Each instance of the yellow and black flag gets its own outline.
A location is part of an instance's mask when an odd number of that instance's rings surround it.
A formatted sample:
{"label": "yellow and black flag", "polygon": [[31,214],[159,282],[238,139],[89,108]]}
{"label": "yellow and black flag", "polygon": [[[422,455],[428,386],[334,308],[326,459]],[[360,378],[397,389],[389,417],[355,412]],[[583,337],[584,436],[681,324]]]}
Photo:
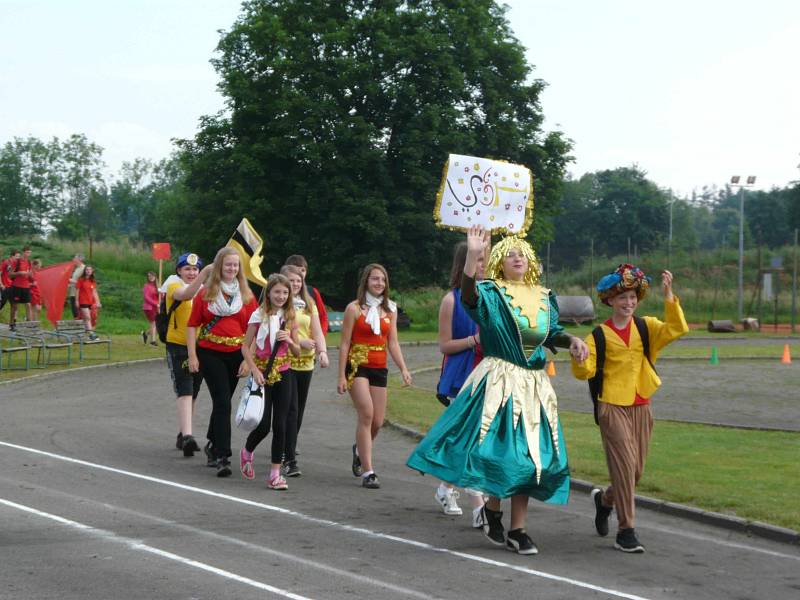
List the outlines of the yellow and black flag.
{"label": "yellow and black flag", "polygon": [[261,287],[265,287],[267,283],[260,270],[260,265],[263,259],[261,253],[263,246],[263,240],[253,227],[247,218],[243,218],[228,242],[226,246],[236,248],[239,253],[242,266],[245,276],[248,281]]}

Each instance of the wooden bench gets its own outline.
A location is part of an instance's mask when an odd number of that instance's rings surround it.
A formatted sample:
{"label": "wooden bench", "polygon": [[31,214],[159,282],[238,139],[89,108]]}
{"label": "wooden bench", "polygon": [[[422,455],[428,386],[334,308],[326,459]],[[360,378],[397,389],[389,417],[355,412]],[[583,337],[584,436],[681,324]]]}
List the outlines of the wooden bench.
{"label": "wooden bench", "polygon": [[[0,372],[4,368],[7,370],[25,370],[29,369],[30,363],[30,346],[28,342],[15,336],[5,325],[0,331]],[[13,356],[20,352],[24,352],[24,365],[13,365],[12,360]],[[6,362],[5,367],[3,364],[3,358],[5,354]]]}
{"label": "wooden bench", "polygon": [[99,337],[95,340],[90,339],[85,329],[84,321],[80,320],[58,320],[56,330],[61,335],[66,336],[71,342],[79,344],[79,360],[82,361],[86,358],[85,353],[85,347],[97,345],[107,345],[107,359],[111,359],[111,350],[112,340],[108,337]]}
{"label": "wooden bench", "polygon": [[[16,323],[16,328],[12,335],[27,342],[30,347],[39,351],[36,362],[33,366],[37,368],[44,368],[52,364],[58,364],[71,365],[71,359],[72,341],[66,336],[55,332],[42,329],[40,321],[25,321]],[[55,361],[51,358],[53,350],[65,350],[66,354],[63,359]]]}

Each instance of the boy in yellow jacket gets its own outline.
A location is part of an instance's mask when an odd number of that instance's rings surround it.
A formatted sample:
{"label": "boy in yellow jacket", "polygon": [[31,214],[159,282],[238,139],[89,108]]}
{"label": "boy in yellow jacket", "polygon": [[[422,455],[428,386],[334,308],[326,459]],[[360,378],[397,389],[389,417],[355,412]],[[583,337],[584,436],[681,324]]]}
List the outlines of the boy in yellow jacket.
{"label": "boy in yellow jacket", "polygon": [[688,328],[678,299],[672,292],[673,275],[668,271],[661,273],[665,302],[665,322],[650,316],[634,319],[635,309],[647,292],[650,280],[638,267],[623,263],[613,272],[603,277],[597,285],[599,299],[612,308],[612,316],[596,331],[605,341],[605,357],[600,370],[597,363],[598,351],[594,333],[585,338],[590,355],[582,364],[572,358],[572,372],[579,380],[591,379],[602,370],[601,390],[596,407],[596,414],[607,462],[611,484],[605,491],[598,488],[591,492],[596,509],[595,524],[599,536],[608,535],[608,521],[612,508],[616,508],[619,526],[614,547],[624,552],[642,553],[645,549],[636,537],[634,529],[635,505],[635,488],[643,472],[653,425],[650,399],[662,383],[653,366],[661,349],[687,332]]}

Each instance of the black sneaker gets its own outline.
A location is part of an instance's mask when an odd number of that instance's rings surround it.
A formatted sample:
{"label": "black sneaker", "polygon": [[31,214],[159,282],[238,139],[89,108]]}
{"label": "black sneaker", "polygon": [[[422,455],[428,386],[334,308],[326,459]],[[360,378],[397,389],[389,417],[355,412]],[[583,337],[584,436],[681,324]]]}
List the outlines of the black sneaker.
{"label": "black sneaker", "polygon": [[297,464],[297,460],[292,460],[284,463],[281,470],[284,477],[298,477],[302,475],[302,473]]}
{"label": "black sneaker", "polygon": [[517,529],[513,530],[510,530],[507,535],[506,546],[507,549],[522,555],[533,555],[538,554],[538,549],[533,540],[529,537],[524,529]]}
{"label": "black sneaker", "polygon": [[216,473],[217,477],[227,477],[231,475],[232,471],[230,465],[230,460],[226,458],[218,458],[215,464],[217,471]]}
{"label": "black sneaker", "polygon": [[183,437],[183,441],[182,448],[184,457],[192,457],[196,451],[199,451],[200,449],[196,441],[192,435],[187,435]]}
{"label": "black sneaker", "polygon": [[203,451],[206,456],[207,460],[207,467],[217,467],[217,460],[213,453],[212,444],[209,440],[205,446],[204,445]]}
{"label": "black sneaker", "polygon": [[355,477],[359,477],[363,474],[363,470],[360,458],[357,453],[357,444],[353,444],[352,449],[352,472]]}
{"label": "black sneaker", "polygon": [[493,511],[484,505],[482,512],[484,525],[482,527],[484,535],[495,545],[502,546],[506,543],[504,532],[504,528],[501,520],[503,515],[502,511]]}
{"label": "black sneaker", "polygon": [[362,487],[369,489],[380,489],[380,483],[378,479],[376,474],[373,472],[368,475],[362,479]]}
{"label": "black sneaker", "polygon": [[598,535],[605,537],[609,532],[609,517],[613,509],[602,505],[602,500],[603,490],[596,488],[591,491],[591,496],[596,510],[594,522]]}
{"label": "black sneaker", "polygon": [[632,528],[624,529],[618,532],[614,546],[617,549],[627,553],[641,553],[645,552],[645,548],[638,540],[635,535],[633,527]]}
{"label": "black sneaker", "polygon": [[181,449],[183,448],[183,436],[181,432],[180,431],[177,435],[176,442],[176,448],[180,450]]}

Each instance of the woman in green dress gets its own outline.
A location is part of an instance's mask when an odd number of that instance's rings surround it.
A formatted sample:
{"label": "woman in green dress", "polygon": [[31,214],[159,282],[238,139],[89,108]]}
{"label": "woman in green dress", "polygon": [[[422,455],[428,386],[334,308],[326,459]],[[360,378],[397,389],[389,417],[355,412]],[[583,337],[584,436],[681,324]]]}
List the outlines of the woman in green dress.
{"label": "woman in green dress", "polygon": [[[484,509],[484,532],[490,541],[521,554],[536,554],[539,550],[525,531],[528,497],[555,504],[566,504],[569,494],[569,474],[566,449],[559,422],[556,395],[545,372],[546,360],[544,348],[566,347],[577,360],[584,360],[588,351],[583,340],[565,333],[558,323],[558,312],[555,293],[539,285],[540,266],[529,243],[517,236],[506,237],[492,249],[486,271],[487,280],[475,283],[476,263],[490,245],[490,233],[477,225],[467,233],[468,250],[461,287],[463,304],[480,328],[484,359],[473,371],[456,398],[433,426],[408,459],[408,466],[458,486],[479,490],[489,497]],[[511,498],[511,520],[507,537],[502,523],[501,500],[505,498]]]}

